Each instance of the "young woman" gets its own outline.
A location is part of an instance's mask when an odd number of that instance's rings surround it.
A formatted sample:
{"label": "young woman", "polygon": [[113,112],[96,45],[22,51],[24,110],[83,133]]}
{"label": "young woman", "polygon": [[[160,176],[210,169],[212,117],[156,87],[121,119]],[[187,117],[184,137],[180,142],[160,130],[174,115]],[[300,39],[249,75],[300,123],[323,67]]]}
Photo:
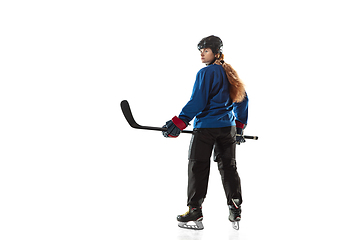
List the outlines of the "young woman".
{"label": "young woman", "polygon": [[223,43],[219,37],[212,35],[201,40],[198,45],[201,57],[201,62],[207,64],[197,74],[190,101],[184,107],[178,117],[176,116],[166,123],[167,131],[162,133],[166,137],[175,137],[179,136],[180,132],[188,126],[190,121],[194,118],[194,132],[191,141],[189,151],[188,174],[188,197],[187,204],[190,210],[184,214],[177,217],[181,227],[190,228],[194,228],[186,224],[188,221],[196,221],[198,228],[202,228],[201,220],[203,219],[202,208],[202,204],[206,196],[207,191],[210,167],[210,158],[214,149],[214,161],[217,162],[230,211],[229,220],[238,224],[241,218],[241,208],[242,198],[240,180],[237,170],[235,156],[236,145],[246,141],[243,137],[243,131],[247,123],[248,113],[248,98],[243,85],[236,72],[230,65],[224,62],[224,56],[222,52]]}

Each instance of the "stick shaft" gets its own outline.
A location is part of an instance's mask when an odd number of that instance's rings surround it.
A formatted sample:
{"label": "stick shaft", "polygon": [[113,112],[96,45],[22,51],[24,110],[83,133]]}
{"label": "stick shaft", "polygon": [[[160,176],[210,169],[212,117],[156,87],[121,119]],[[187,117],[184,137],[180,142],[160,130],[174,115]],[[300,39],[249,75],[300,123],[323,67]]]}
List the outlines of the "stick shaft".
{"label": "stick shaft", "polygon": [[[135,120],[132,114],[129,104],[127,100],[123,100],[120,105],[124,115],[130,126],[136,129],[150,130],[159,131],[167,131],[167,128],[154,127],[150,126],[143,126],[138,124]],[[244,135],[245,140],[246,139],[249,139],[258,140],[258,137],[256,136],[248,136]],[[190,130],[183,130],[182,133],[188,133],[192,134],[194,132]]]}

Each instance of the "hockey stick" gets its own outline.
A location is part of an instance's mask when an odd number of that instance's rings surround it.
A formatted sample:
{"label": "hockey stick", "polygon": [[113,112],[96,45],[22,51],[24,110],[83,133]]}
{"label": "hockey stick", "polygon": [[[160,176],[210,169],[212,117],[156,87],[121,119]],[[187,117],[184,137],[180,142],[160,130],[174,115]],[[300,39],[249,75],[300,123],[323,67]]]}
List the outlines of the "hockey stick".
{"label": "hockey stick", "polygon": [[[149,130],[162,131],[167,131],[167,128],[154,127],[148,126],[143,126],[138,124],[135,120],[133,116],[131,111],[130,106],[127,100],[123,100],[120,104],[124,116],[131,127],[137,129]],[[246,136],[245,134],[244,138],[247,139],[259,140],[257,136]],[[189,130],[183,130],[182,133],[193,133],[193,131]]]}

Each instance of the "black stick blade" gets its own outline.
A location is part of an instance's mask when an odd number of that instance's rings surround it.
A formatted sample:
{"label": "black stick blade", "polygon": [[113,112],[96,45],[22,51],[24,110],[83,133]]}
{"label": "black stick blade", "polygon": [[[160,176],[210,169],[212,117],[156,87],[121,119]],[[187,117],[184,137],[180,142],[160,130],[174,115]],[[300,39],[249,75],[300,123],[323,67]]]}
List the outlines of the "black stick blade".
{"label": "black stick blade", "polygon": [[129,104],[127,100],[123,100],[120,104],[121,108],[123,112],[124,116],[131,127],[138,129],[150,130],[161,131],[165,131],[168,129],[164,128],[155,127],[145,126],[139,125],[135,120],[132,114]]}
{"label": "black stick blade", "polygon": [[129,104],[127,100],[123,100],[120,104],[122,111],[124,115],[124,116],[131,127],[135,128],[139,128],[140,126],[138,125],[133,117]]}

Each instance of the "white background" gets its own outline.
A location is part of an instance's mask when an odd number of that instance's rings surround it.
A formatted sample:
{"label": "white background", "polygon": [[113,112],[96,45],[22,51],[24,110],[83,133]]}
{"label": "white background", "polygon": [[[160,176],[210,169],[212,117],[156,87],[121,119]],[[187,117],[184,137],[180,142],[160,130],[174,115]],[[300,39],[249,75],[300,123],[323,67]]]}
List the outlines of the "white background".
{"label": "white background", "polygon": [[[360,214],[359,173],[359,69],[360,60],[359,9],[355,1],[158,1],[73,1],[2,1],[0,5],[0,193],[0,238],[5,240],[16,239],[263,239],[359,239]],[[224,43],[225,60],[235,68],[245,83],[250,100],[249,121],[245,134],[260,136],[258,141],[249,140],[237,148],[238,167],[243,189],[243,219],[238,232],[231,229],[226,202],[216,165],[212,164],[208,195],[203,207],[205,228],[201,233],[177,228],[176,215],[186,212],[187,156],[190,135],[182,134],[178,139],[165,139],[159,132],[136,130],[129,127],[120,110],[119,101],[126,99],[130,102],[135,118],[142,125],[161,126],[180,111],[189,99],[197,71],[202,67],[196,46],[200,39],[212,34],[220,36]]]}

